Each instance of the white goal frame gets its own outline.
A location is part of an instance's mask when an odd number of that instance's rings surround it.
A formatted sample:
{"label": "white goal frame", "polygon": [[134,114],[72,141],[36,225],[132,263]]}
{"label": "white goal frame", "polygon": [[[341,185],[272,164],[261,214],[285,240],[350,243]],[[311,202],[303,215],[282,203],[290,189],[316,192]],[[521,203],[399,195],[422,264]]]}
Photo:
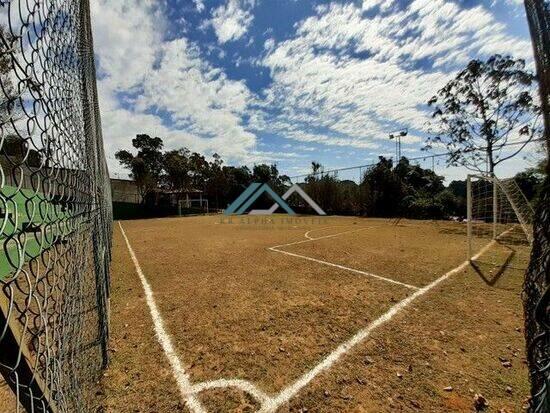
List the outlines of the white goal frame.
{"label": "white goal frame", "polygon": [[498,221],[501,205],[499,205],[499,190],[504,195],[513,211],[515,216],[529,243],[532,244],[533,239],[532,232],[532,226],[534,211],[530,203],[513,178],[510,178],[501,180],[493,174],[469,174],[467,177],[467,226],[468,248],[468,259],[471,260],[473,256],[473,247],[472,243],[473,237],[473,226],[474,222],[473,211],[473,202],[472,179],[483,180],[492,184],[492,221],[493,225],[492,232],[492,236],[493,240],[498,240],[504,233],[509,231],[509,229],[498,234]]}
{"label": "white goal frame", "polygon": [[189,199],[189,198],[183,200],[179,200],[178,203],[178,215],[182,215],[182,209],[183,207],[190,208],[198,204],[200,208],[205,208],[207,215],[209,212],[209,204],[208,199],[204,198],[200,197],[202,198],[193,199]]}

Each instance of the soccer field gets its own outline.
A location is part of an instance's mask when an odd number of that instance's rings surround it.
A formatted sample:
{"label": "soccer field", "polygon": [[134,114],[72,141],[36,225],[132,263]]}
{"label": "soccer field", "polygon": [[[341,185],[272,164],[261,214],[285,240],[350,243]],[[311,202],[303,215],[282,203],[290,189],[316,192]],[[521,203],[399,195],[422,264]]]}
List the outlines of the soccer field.
{"label": "soccer field", "polygon": [[473,411],[476,393],[488,399],[489,411],[519,411],[528,393],[527,373],[523,360],[523,330],[520,294],[524,270],[529,257],[529,244],[520,242],[508,243],[475,239],[476,266],[468,264],[466,229],[463,223],[335,217],[239,217],[205,216],[118,222],[115,226],[112,283],[112,363],[104,378],[106,411],[133,412],[136,406],[144,406],[140,411],[170,412],[175,411],[207,412],[248,411],[308,412]]}

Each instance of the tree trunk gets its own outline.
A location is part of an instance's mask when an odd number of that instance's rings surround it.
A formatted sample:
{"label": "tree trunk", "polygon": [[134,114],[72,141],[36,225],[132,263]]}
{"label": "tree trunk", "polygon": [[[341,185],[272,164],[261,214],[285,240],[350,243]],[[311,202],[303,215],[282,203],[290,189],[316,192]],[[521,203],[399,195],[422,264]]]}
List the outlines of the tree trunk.
{"label": "tree trunk", "polygon": [[495,166],[493,156],[493,149],[491,139],[489,139],[491,138],[487,139],[487,162],[488,168],[487,172],[488,172],[490,176],[494,176],[494,170]]}
{"label": "tree trunk", "polygon": [[547,159],[545,180],[535,214],[533,233],[533,246],[530,263],[525,277],[523,294],[525,323],[525,336],[527,348],[527,358],[531,383],[531,395],[530,412],[537,413],[550,413],[550,292],[549,288],[550,280],[550,110],[549,106],[550,88],[550,3],[546,0],[525,0],[525,7],[532,39],[537,70],[543,115]]}

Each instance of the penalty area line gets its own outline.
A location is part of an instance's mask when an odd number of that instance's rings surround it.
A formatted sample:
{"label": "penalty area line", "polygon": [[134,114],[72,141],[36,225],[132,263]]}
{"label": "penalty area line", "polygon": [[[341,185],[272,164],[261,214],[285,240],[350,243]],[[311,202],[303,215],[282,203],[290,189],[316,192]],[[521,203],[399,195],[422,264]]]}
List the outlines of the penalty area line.
{"label": "penalty area line", "polygon": [[193,413],[206,413],[205,409],[197,398],[193,392],[193,386],[191,385],[189,376],[184,369],[173,345],[171,337],[165,327],[164,322],[158,308],[150,285],[142,270],[138,260],[134,252],[123,228],[119,221],[119,226],[137,273],[140,279],[145,295],[146,300],[154,326],[154,330],[158,341],[161,346],[170,365],[179,390],[182,398],[186,404]]}
{"label": "penalty area line", "polygon": [[[391,278],[384,277],[373,273],[359,270],[330,262],[321,260],[307,256],[286,251],[279,249],[284,247],[296,245],[334,237],[342,235],[374,228],[375,227],[369,226],[360,228],[314,238],[309,236],[309,234],[312,230],[305,233],[306,240],[302,240],[285,244],[268,247],[267,249],[271,251],[306,260],[352,272],[377,279],[383,281],[401,286],[415,291],[421,289],[419,287],[404,283]],[[330,226],[326,228],[322,228],[319,230],[331,228]]]}
{"label": "penalty area line", "polygon": [[[314,228],[308,231],[304,234],[304,237],[310,240],[314,240],[318,238],[316,238],[309,235],[312,232],[317,231],[321,231],[334,228],[340,228],[355,225],[353,224],[344,224],[340,225],[337,225],[319,228]],[[363,227],[359,229],[352,230],[352,231],[363,230],[361,229],[373,228],[369,226],[367,227]],[[337,235],[343,234],[344,232],[342,233],[338,233]],[[348,232],[350,231],[345,231]],[[335,235],[330,235],[333,236]]]}
{"label": "penalty area line", "polygon": [[418,290],[421,288],[411,285],[389,278],[388,278],[371,273],[359,270],[333,263],[321,260],[303,255],[297,254],[282,250],[276,249],[276,247],[269,248],[269,250],[287,255],[294,257],[303,259],[325,265],[330,266],[347,271],[352,272],[374,278],[379,280],[398,285],[414,290]]}
{"label": "penalty area line", "polygon": [[[308,239],[296,241],[284,244],[269,247],[266,249],[276,249],[300,244],[307,243],[314,241],[319,240],[335,237],[346,234],[351,233],[357,232],[369,229],[376,228],[371,226],[366,226],[368,227],[364,227],[357,229],[351,230],[333,234],[317,237],[314,238],[309,236],[309,233],[314,230],[307,231],[304,236]],[[318,230],[327,229],[328,228],[322,228]],[[330,228],[332,227],[327,227]]]}

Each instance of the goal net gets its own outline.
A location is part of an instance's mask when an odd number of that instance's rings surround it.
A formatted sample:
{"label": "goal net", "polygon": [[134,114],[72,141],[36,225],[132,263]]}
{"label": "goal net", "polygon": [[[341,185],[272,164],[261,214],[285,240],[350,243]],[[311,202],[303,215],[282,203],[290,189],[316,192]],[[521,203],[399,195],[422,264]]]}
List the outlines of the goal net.
{"label": "goal net", "polygon": [[486,240],[494,240],[504,243],[532,243],[533,208],[513,178],[500,180],[495,175],[469,175],[467,179],[467,192],[468,258],[471,260],[478,249],[476,245],[480,245]]}
{"label": "goal net", "polygon": [[178,215],[199,214],[205,213],[209,213],[209,204],[208,199],[202,198],[200,199],[187,199],[178,201]]}

